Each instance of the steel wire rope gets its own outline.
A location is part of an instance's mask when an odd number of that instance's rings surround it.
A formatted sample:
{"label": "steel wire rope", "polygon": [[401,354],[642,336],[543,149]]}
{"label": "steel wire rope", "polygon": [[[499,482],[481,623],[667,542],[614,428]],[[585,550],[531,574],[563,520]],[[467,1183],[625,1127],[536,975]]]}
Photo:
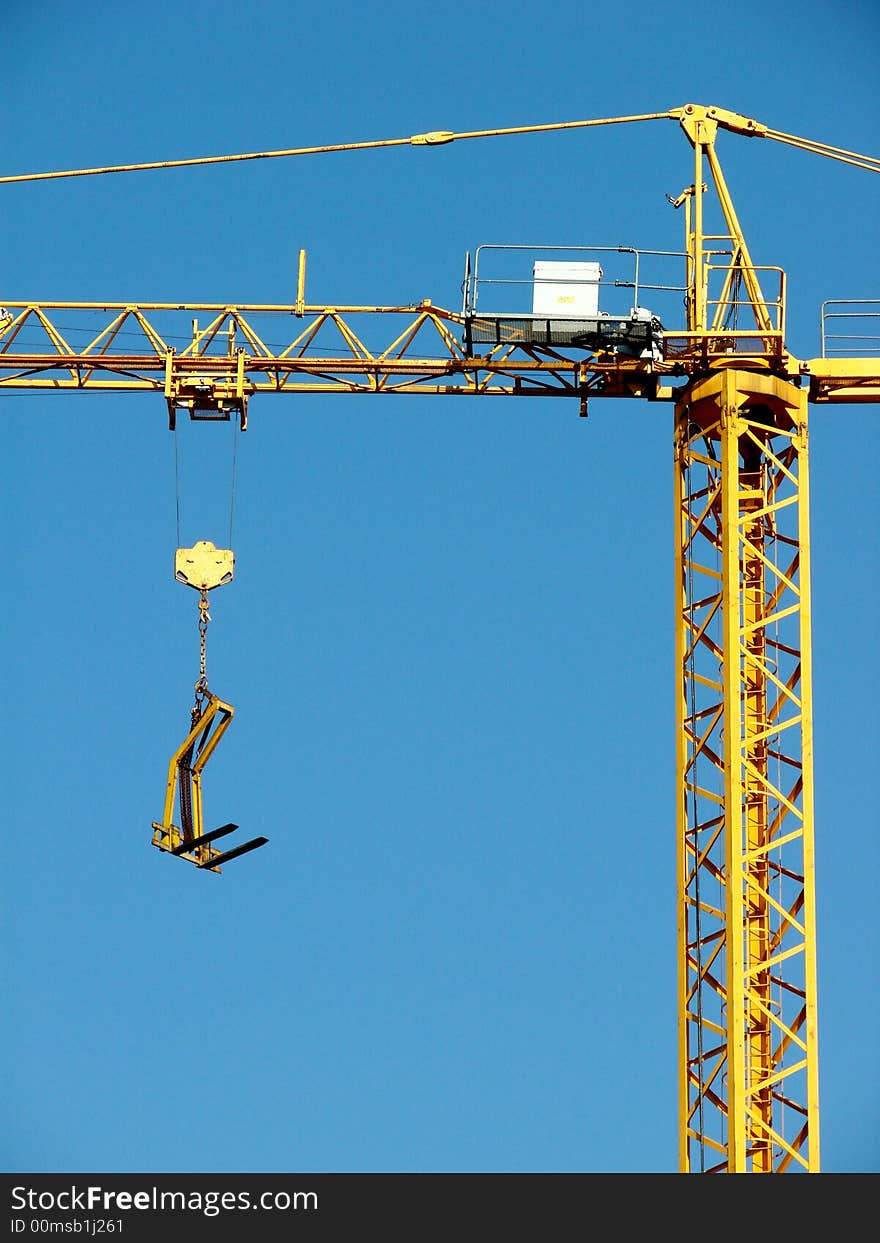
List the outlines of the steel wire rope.
{"label": "steel wire rope", "polygon": [[[716,516],[716,536],[713,542],[714,549],[716,581],[723,580],[722,553],[722,535],[726,534],[723,524],[723,503],[721,494],[723,490],[722,462],[710,448],[710,456],[714,463],[719,487],[717,504],[721,505],[721,516]],[[723,687],[725,679],[723,654],[726,649],[723,618],[724,597],[722,588],[722,604],[716,624],[719,639],[718,649],[721,654],[718,665],[719,684]],[[726,912],[726,900],[725,885],[730,883],[723,854],[718,870],[717,884],[719,909]],[[729,998],[726,987],[721,1002],[722,1026],[731,1022]],[[724,780],[722,776],[721,803],[723,810],[725,835],[731,831],[729,807],[724,803]],[[723,716],[719,733],[720,753],[724,758],[724,749],[727,745],[725,720]],[[724,927],[725,939],[725,978],[727,953],[726,942],[728,929],[725,921]],[[729,1086],[729,1066],[723,1074],[723,1082]],[[726,1111],[722,1116],[722,1135],[728,1120]],[[719,440],[723,434],[719,423]],[[707,436],[707,444],[712,445]]]}
{"label": "steel wire rope", "polygon": [[[208,593],[204,588],[200,594],[198,624],[200,648],[200,673],[195,685],[195,704],[192,710],[191,730],[204,713],[204,701],[209,693],[206,672],[206,641],[208,625],[211,619],[208,609]],[[238,420],[231,420],[233,436],[228,529],[228,541],[231,549],[232,539],[237,469],[237,453],[239,426]],[[174,446],[176,533],[176,548],[181,548],[180,499],[181,495],[178,441],[179,430],[176,423],[172,433]],[[194,747],[199,755],[207,740],[207,730],[179,761],[181,812],[184,816],[184,798],[189,809],[189,790],[185,796],[183,774],[192,772],[190,766]]]}
{"label": "steel wire rope", "polygon": [[[70,335],[78,333],[89,334],[89,328],[69,325],[55,324],[56,329]],[[168,334],[163,340],[170,342],[177,341],[190,341],[192,337],[182,334]],[[21,335],[15,339],[23,344],[42,345],[43,341]],[[143,334],[132,330],[122,330],[115,334],[117,338],[124,336],[143,338]],[[342,341],[338,343],[344,353],[354,354],[353,348],[348,342]],[[103,358],[113,359],[113,355],[91,354],[86,356],[91,360],[99,361]],[[287,346],[279,342],[265,342],[272,349],[287,348]],[[317,351],[323,347],[316,345],[307,345],[302,347],[302,351]],[[201,356],[210,358],[214,356],[209,354]],[[255,360],[259,361],[261,356],[255,355]],[[219,352],[215,357],[224,357]]]}
{"label": "steel wire rope", "polygon": [[[721,464],[716,454],[710,435],[706,432],[703,437],[707,455],[712,463],[706,465],[707,496],[715,485],[721,486]],[[716,581],[722,581],[720,520],[717,514],[717,498],[712,507],[715,514],[715,529],[711,539],[707,538],[712,547],[714,558],[714,572]],[[718,911],[726,911],[725,878],[724,861],[723,856],[716,875]],[[712,623],[720,640],[716,645],[718,651],[723,653],[724,647],[723,624],[723,610],[719,609],[717,615]],[[723,687],[725,674],[723,658],[717,661],[718,685]],[[719,730],[719,749],[722,756],[725,743],[725,731],[723,717]],[[729,1011],[726,992],[720,1002],[722,1025],[725,1020],[725,1012]],[[724,791],[722,779],[722,785],[720,802],[726,816],[726,809],[723,801]],[[727,1120],[726,1113],[721,1115],[722,1131]],[[727,1083],[726,1070],[721,1078]]]}
{"label": "steel wire rope", "polygon": [[[54,327],[59,331],[72,336],[77,333],[89,334],[89,329],[84,327],[75,327],[71,325],[55,324]],[[343,340],[337,344],[342,355],[359,357],[351,344]],[[23,345],[43,346],[44,341],[22,335],[15,339]],[[168,342],[177,342],[190,341],[192,337],[182,334],[168,334],[162,339]],[[310,344],[301,347],[300,354],[317,353],[324,348],[319,345]],[[112,354],[91,354],[83,356],[94,362],[99,362],[103,359],[113,360]],[[117,337],[128,336],[143,339],[143,334],[130,330],[122,330],[116,333]],[[266,341],[266,345],[273,350],[286,349],[290,343]],[[267,361],[259,355],[252,355],[254,362]],[[381,350],[381,345],[372,346],[364,342],[370,350]],[[408,312],[416,308],[403,308]],[[216,357],[224,357],[219,352]],[[209,354],[202,357],[215,357]]]}
{"label": "steel wire rope", "polygon": [[[233,425],[232,434],[232,450],[230,480],[230,492],[229,515],[227,527],[228,540],[230,549],[232,545],[233,524],[237,478],[237,467],[239,424],[238,420],[230,419]],[[179,429],[175,426],[172,435],[174,446],[175,506],[176,520],[176,547],[181,547],[181,515],[180,456],[178,446]]]}
{"label": "steel wire rope", "polygon": [[[698,1103],[700,1166],[701,1173],[705,1172],[704,1058],[702,992],[702,932],[697,787],[697,763],[696,668],[696,630],[693,612],[695,605],[693,561],[693,538],[697,532],[693,529],[687,546],[688,624],[690,633],[689,684],[691,745],[693,760],[691,775],[691,790],[694,844],[694,890],[696,965],[697,982],[696,991],[698,1081]],[[685,483],[687,495],[688,526],[694,527],[692,504],[691,456],[688,443],[686,449]],[[686,435],[689,442],[692,430],[700,430],[693,424],[689,424]],[[686,918],[685,954],[687,952],[687,931],[688,923]],[[683,1001],[687,1007],[686,995]],[[687,1126],[687,1119],[682,1122]]]}
{"label": "steel wire rope", "polygon": [[[780,727],[768,740],[773,747],[776,761],[776,789],[778,794],[774,801],[774,816],[781,816],[783,811],[782,796],[782,733]],[[778,515],[769,514],[767,519],[773,547],[772,570],[776,579],[776,591],[782,582],[782,573],[779,567],[780,539],[778,525],[780,519]],[[779,608],[774,608],[773,642],[775,654],[772,660],[767,662],[780,682],[780,627]],[[777,867],[777,901],[780,912],[784,910],[784,873],[783,848],[780,841],[775,848]],[[776,977],[778,996],[777,1005],[780,1026],[784,1026],[786,1017],[784,1011],[785,994],[783,978],[780,974]],[[779,1093],[780,1117],[779,1134],[784,1138],[785,1132],[786,1098],[785,1093]],[[776,926],[780,945],[784,934],[784,916],[775,912]],[[779,728],[782,708],[781,691],[779,691],[779,709],[776,714],[776,723]],[[784,1153],[781,1145],[776,1144],[776,1158],[780,1159]],[[769,470],[767,463],[764,468]],[[772,1000],[772,987],[770,994]]]}
{"label": "steel wire rope", "polygon": [[[782,815],[782,737],[781,730],[770,736],[775,751],[776,765],[776,786],[779,796],[774,800],[775,806],[774,815]],[[783,851],[781,843],[777,843],[776,850],[778,867],[777,876],[777,900],[780,911],[784,910],[783,869]],[[781,582],[779,566],[779,545],[777,525],[778,519],[770,519],[773,523],[773,569],[777,579],[777,583]],[[774,623],[774,673],[779,676],[779,643],[780,623],[777,608]],[[784,1024],[784,989],[781,975],[777,977],[779,1023]],[[780,1092],[780,1134],[784,1137],[785,1131],[786,1097]],[[776,916],[781,940],[783,934],[783,916]],[[778,1145],[776,1156],[779,1160],[782,1155],[782,1147]],[[781,702],[780,710],[776,715],[776,724],[780,724]]]}
{"label": "steel wire rope", "polygon": [[237,465],[237,457],[239,433],[239,423],[235,420],[232,433],[233,441],[230,498],[230,506],[228,532],[228,547],[231,549],[233,545],[233,525],[236,487]]}
{"label": "steel wire rope", "polygon": [[180,490],[179,467],[178,438],[178,432],[176,426],[173,431],[174,451],[175,487],[176,527],[176,547],[180,547]]}

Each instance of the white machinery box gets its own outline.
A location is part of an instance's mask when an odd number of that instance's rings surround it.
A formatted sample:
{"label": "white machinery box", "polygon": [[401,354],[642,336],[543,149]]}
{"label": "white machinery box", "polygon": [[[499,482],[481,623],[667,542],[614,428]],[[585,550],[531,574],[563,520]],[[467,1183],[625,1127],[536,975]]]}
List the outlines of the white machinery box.
{"label": "white machinery box", "polygon": [[583,262],[535,261],[533,268],[533,314],[585,318],[595,317],[598,313],[599,284],[602,274],[600,263]]}

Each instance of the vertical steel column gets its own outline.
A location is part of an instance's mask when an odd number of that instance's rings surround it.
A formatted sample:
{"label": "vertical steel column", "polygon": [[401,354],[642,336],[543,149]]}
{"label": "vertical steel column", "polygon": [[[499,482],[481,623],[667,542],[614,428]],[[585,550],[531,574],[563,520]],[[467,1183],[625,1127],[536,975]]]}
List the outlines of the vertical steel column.
{"label": "vertical steel column", "polygon": [[807,395],[789,383],[766,374],[728,369],[692,384],[676,408],[677,786],[680,1167],[683,1172],[818,1172],[819,1154],[812,782],[807,426]]}

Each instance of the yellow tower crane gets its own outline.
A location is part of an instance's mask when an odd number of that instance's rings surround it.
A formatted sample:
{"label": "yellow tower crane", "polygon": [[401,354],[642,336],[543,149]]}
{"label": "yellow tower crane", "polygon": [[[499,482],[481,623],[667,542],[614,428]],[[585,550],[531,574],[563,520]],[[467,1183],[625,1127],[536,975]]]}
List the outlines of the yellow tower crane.
{"label": "yellow tower crane", "polygon": [[[674,409],[677,720],[677,825],[679,1165],[682,1172],[819,1172],[819,1144],[808,493],[808,404],[880,402],[880,358],[823,349],[823,357],[799,361],[785,347],[785,272],[754,265],[715,151],[718,129],[789,145],[878,173],[880,160],[779,131],[725,109],[690,104],[666,112],[460,133],[441,131],[388,140],[0,177],[4,183],[410,145],[425,147],[470,139],[661,120],[677,121],[693,150],[693,180],[673,202],[684,211],[684,324],[665,325],[638,306],[638,275],[632,312],[616,318],[599,312],[582,264],[573,288],[541,289],[530,313],[478,311],[479,265],[468,257],[462,310],[445,310],[428,300],[409,306],[310,305],[305,301],[305,252],[301,252],[296,301],[285,305],[8,302],[0,311],[0,389],[148,392],[164,395],[171,429],[182,410],[193,419],[237,419],[243,431],[253,394],[345,393],[571,397],[585,415],[590,395],[671,403]],[[170,765],[164,822],[154,824],[154,843],[208,870],[266,839],[220,854],[209,843],[237,826],[202,832],[198,748],[202,764],[231,716],[231,707],[208,694]],[[98,311],[109,316],[85,348],[72,349],[55,320]],[[880,303],[862,303],[855,312],[826,305],[822,340],[837,318],[860,313],[876,324]],[[193,782],[188,795],[184,828],[170,824],[176,786]],[[724,222],[722,234],[707,234],[703,212],[711,192]],[[18,341],[25,327],[42,330],[45,348],[24,350]],[[386,332],[384,350],[367,348],[362,322]],[[175,349],[181,316],[192,320],[186,348]],[[122,347],[123,332],[140,334],[141,348]]]}

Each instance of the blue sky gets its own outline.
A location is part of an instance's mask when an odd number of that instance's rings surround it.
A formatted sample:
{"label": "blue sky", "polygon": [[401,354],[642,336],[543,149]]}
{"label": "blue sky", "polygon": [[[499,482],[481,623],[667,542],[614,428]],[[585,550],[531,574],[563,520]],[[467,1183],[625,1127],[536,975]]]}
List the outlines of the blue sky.
{"label": "blue sky", "polygon": [[[10,1172],[673,1171],[677,1165],[672,447],[669,405],[593,400],[587,421],[565,400],[257,396],[237,448],[233,583],[213,595],[209,682],[237,715],[205,778],[206,819],[270,837],[269,846],[210,877],[151,849],[169,755],[184,734],[198,664],[195,595],[172,580],[176,535],[174,445],[161,398],[142,395],[4,393],[2,517],[5,560],[3,743],[5,814],[3,1168]],[[6,0],[2,49],[4,174],[655,112],[692,102],[724,106],[788,132],[876,155],[880,18],[872,3],[650,5],[595,17],[583,4],[305,6],[24,4]],[[672,121],[635,126],[1,187],[0,300],[292,302],[298,249],[307,249],[309,302],[459,305],[464,252],[489,242],[682,249],[682,219],[665,201],[692,181],[691,148]],[[823,1168],[833,1173],[880,1168],[880,1087],[878,1083],[877,522],[875,408],[811,410],[820,1063]],[[819,309],[825,298],[880,297],[877,177],[779,145],[722,134],[717,147],[755,262],[784,267],[789,281],[788,349],[800,359],[819,355]],[[232,438],[229,426],[184,425],[179,436],[182,542],[227,536]]]}

